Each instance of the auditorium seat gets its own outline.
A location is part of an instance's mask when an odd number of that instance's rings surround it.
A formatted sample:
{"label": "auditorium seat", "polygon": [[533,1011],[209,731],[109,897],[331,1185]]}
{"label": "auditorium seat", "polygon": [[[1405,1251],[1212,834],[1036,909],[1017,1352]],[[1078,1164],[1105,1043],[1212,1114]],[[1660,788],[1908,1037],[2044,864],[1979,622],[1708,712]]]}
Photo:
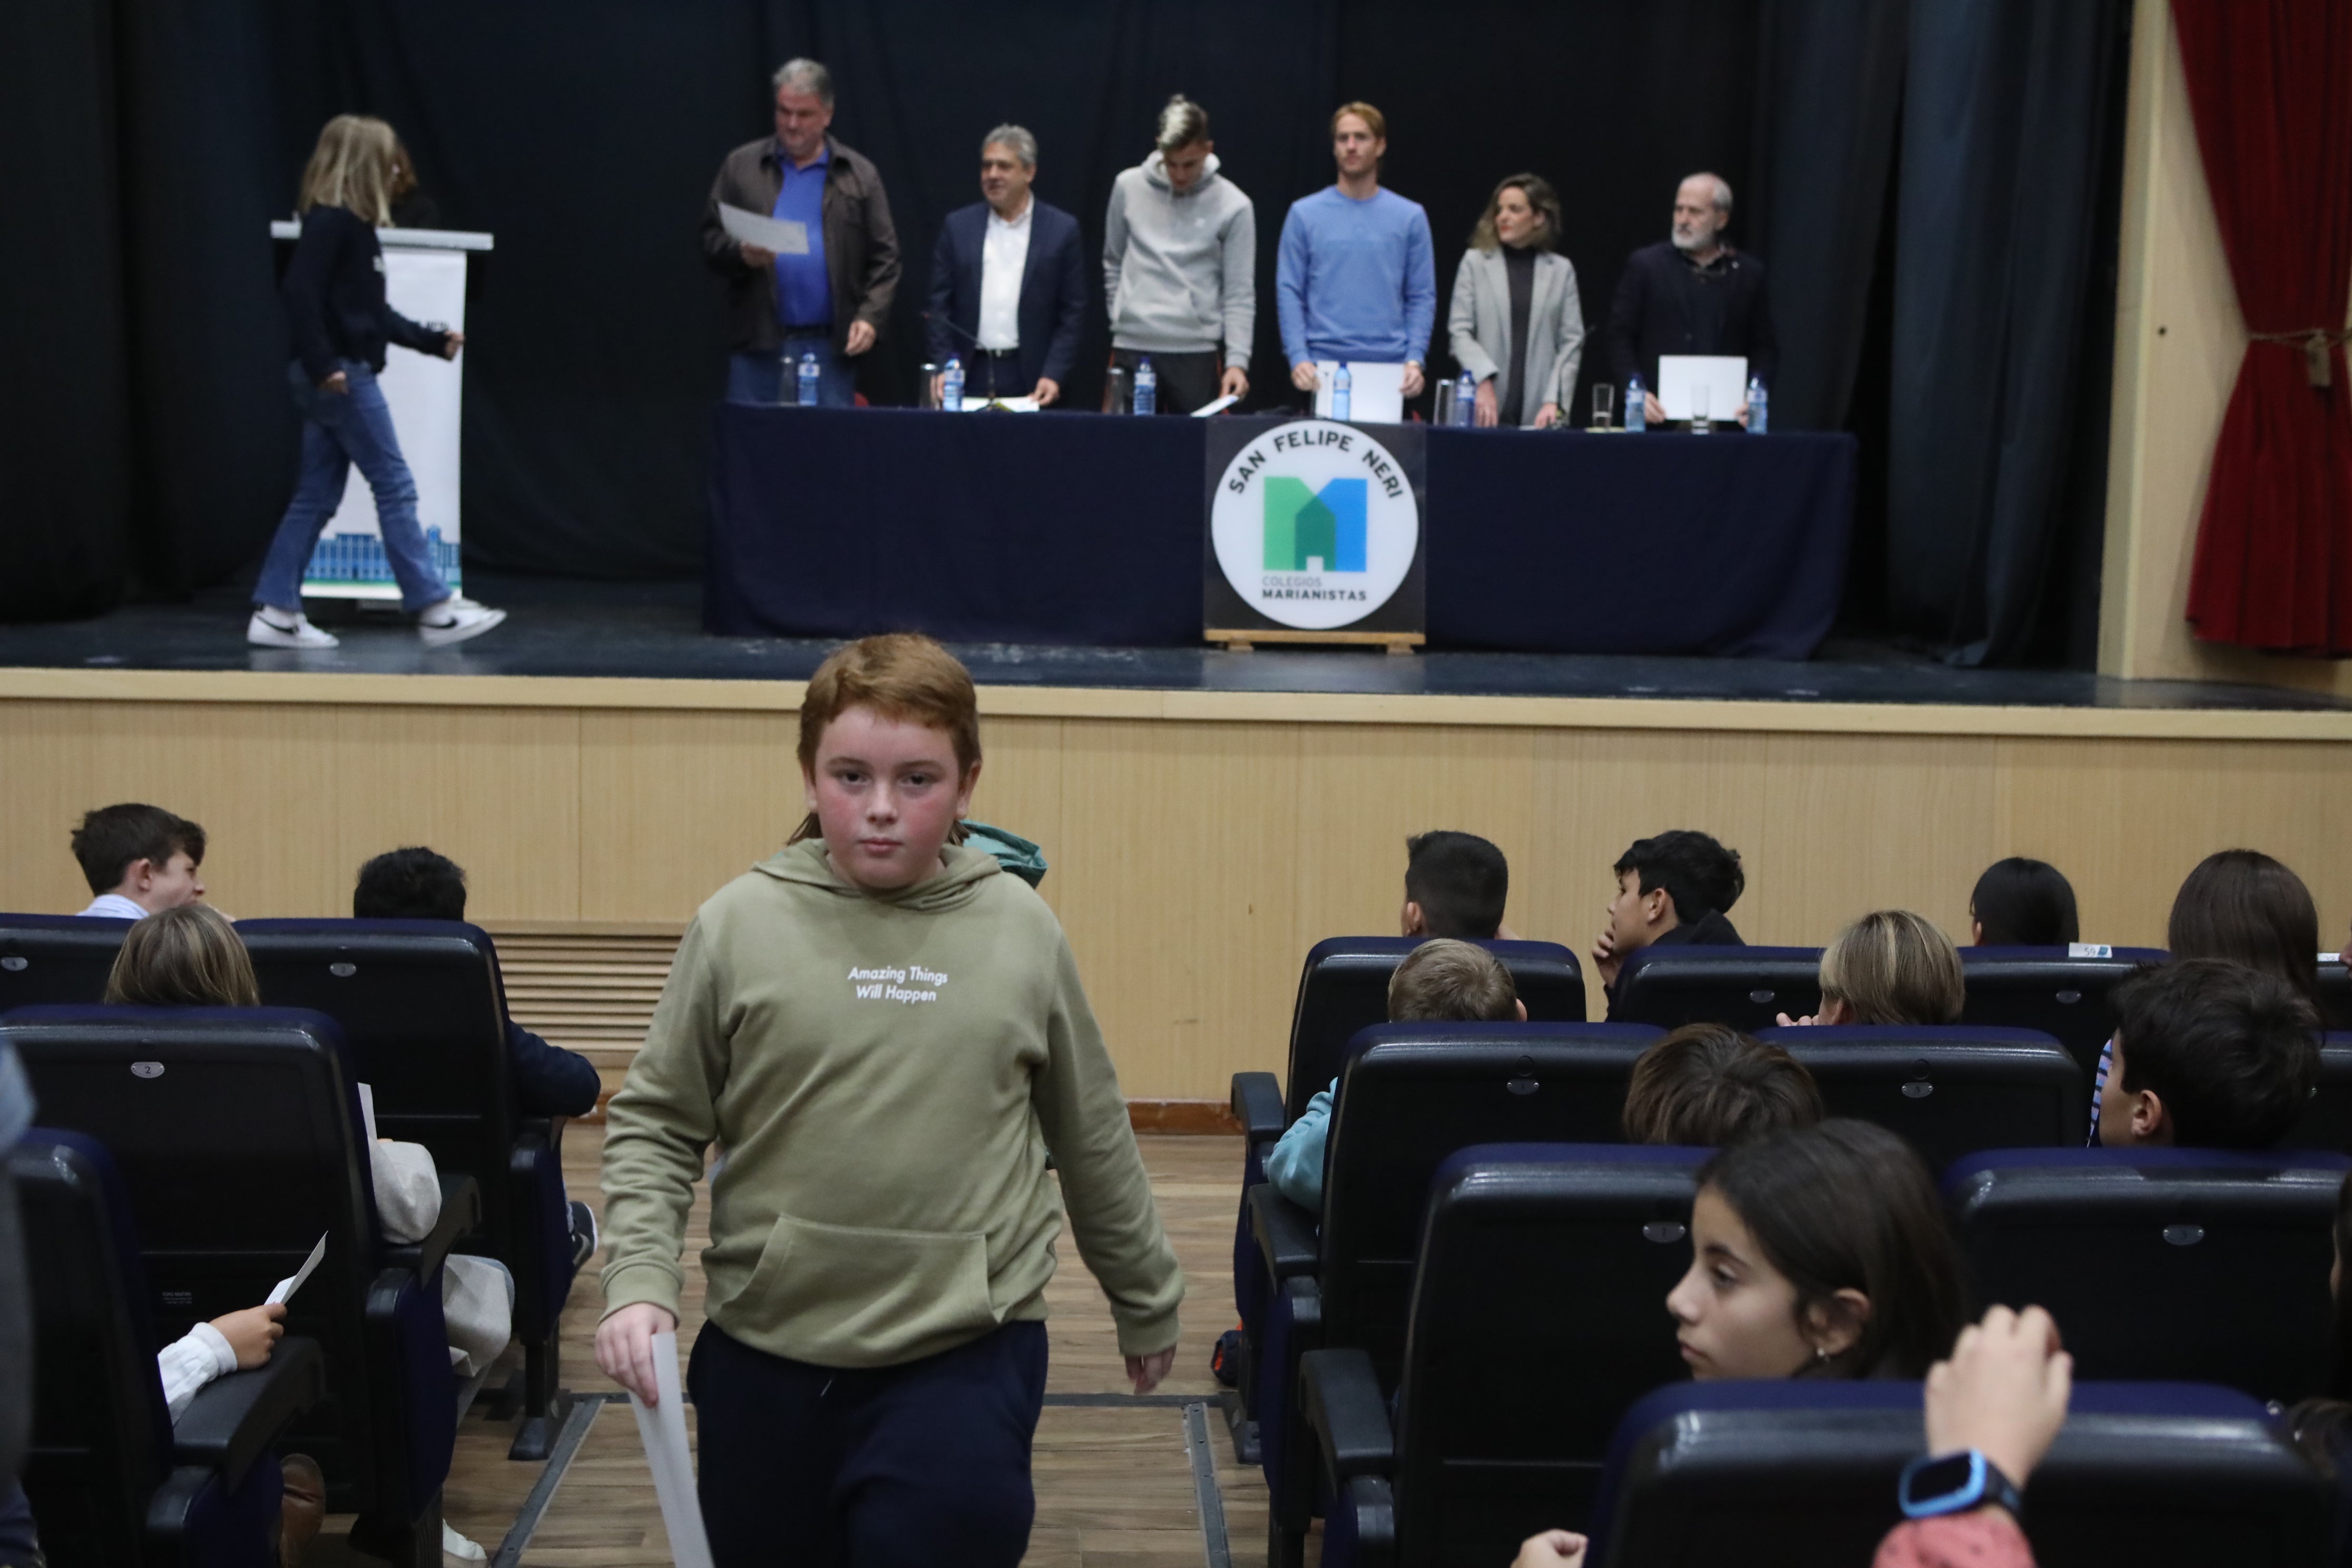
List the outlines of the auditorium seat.
{"label": "auditorium seat", "polygon": [[2040,1030],[2058,1039],[2074,1057],[2087,1077],[2095,1078],[2097,1060],[2115,1026],[2109,993],[2139,968],[2168,961],[2163,949],[2109,948],[2104,956],[2075,956],[2063,947],[1986,947],[1960,949],[1967,995],[1961,1023]]}
{"label": "auditorium seat", "polygon": [[1614,1020],[1653,1025],[1669,1030],[1692,1023],[1719,1023],[1750,1032],[1773,1026],[1780,1013],[1795,1019],[1817,1013],[1821,1003],[1818,977],[1819,948],[1676,945],[1644,947],[1628,957],[1619,973],[1611,1016]]}
{"label": "auditorium seat", "polygon": [[2316,994],[2324,1027],[2336,1031],[2352,1031],[2352,973],[2337,955],[2324,956],[2318,966],[2316,980]]}
{"label": "auditorium seat", "polygon": [[315,1009],[338,1020],[361,1081],[370,1084],[380,1134],[425,1145],[441,1171],[473,1175],[482,1193],[483,1224],[458,1249],[495,1258],[507,1266],[515,1281],[514,1333],[525,1351],[521,1414],[510,1457],[544,1459],[560,1421],[559,1321],[575,1273],[561,1163],[561,1119],[523,1117],[512,1100],[504,995],[491,938],[474,925],[451,921],[401,920],[256,920],[238,922],[267,1005]]}
{"label": "auditorium seat", "polygon": [[1812,1073],[1829,1115],[1866,1121],[1905,1136],[1932,1171],[1940,1171],[1963,1155],[1992,1148],[2083,1145],[2088,1128],[2088,1080],[2070,1055],[2053,1038],[2035,1031],[1963,1026],[1927,1027],[1844,1026],[1778,1027],[1759,1032],[1758,1038],[1783,1047]]}
{"label": "auditorium seat", "polygon": [[[1704,1149],[1548,1144],[1470,1147],[1447,1159],[1433,1183],[1411,1300],[1410,1328],[1393,1408],[1372,1356],[1360,1348],[1318,1350],[1304,1360],[1304,1410],[1316,1439],[1326,1506],[1323,1563],[1508,1563],[1519,1541],[1544,1527],[1584,1529],[1610,1436],[1623,1410],[1645,1391],[1686,1376],[1664,1300],[1692,1261],[1686,1227]],[[1377,1554],[1382,1530],[1393,1531],[1393,1558]]]}
{"label": "auditorium seat", "polygon": [[162,1336],[173,1339],[195,1322],[261,1302],[278,1279],[295,1274],[323,1234],[324,1260],[289,1304],[288,1333],[317,1341],[326,1359],[329,1397],[315,1414],[294,1424],[287,1445],[317,1458],[327,1476],[330,1511],[360,1513],[352,1539],[370,1553],[419,1568],[438,1566],[441,1491],[453,1453],[457,1408],[439,1289],[442,1258],[479,1212],[473,1179],[444,1173],[442,1216],[433,1234],[414,1246],[388,1245],[377,1226],[359,1105],[339,1030],[329,1017],[289,1009],[34,1007],[0,1017],[0,1035],[21,1057],[45,1123],[82,1132],[106,1145],[121,1173]]}
{"label": "auditorium seat", "polygon": [[289,1422],[325,1396],[324,1363],[315,1342],[292,1336],[279,1341],[266,1366],[217,1378],[199,1392],[174,1423],[165,1408],[148,1285],[118,1173],[104,1147],[80,1134],[35,1128],[8,1156],[21,1213],[34,1340],[34,1423],[22,1479],[53,1568],[144,1568],[156,1563],[199,1563],[230,1568],[277,1568],[273,1540],[282,1488],[273,1449]]}
{"label": "auditorium seat", "polygon": [[1948,1171],[1943,1184],[1982,1303],[2040,1304],[2052,1311],[2082,1377],[2180,1380],[2224,1384],[2264,1400],[2292,1402],[2318,1391],[2334,1334],[2329,1278],[2337,1191],[2352,1159],[2321,1151],[2236,1152],[2153,1148],[1998,1150],[1969,1157]]}
{"label": "auditorium seat", "polygon": [[[1683,1383],[1654,1391],[1628,1410],[1610,1443],[1601,1521],[1586,1559],[1591,1568],[1813,1568],[1822,1563],[1868,1564],[1885,1532],[1902,1521],[1895,1495],[1902,1468],[1926,1450],[1919,1383],[1794,1381]],[[2220,1563],[2259,1568],[2330,1562],[2335,1493],[2257,1401],[2231,1389],[2189,1384],[2076,1381],[2065,1425],[2025,1488],[2022,1523],[2042,1568],[2183,1568]]]}
{"label": "auditorium seat", "polygon": [[2322,1036],[2319,1076],[2309,1107],[2282,1143],[2284,1148],[2329,1150],[2341,1153],[2352,1153],[2352,1032],[2329,1032]]}
{"label": "auditorium seat", "polygon": [[124,937],[136,921],[114,919],[0,913],[0,1014],[17,1006],[53,1004],[97,1004],[103,999],[106,984]]}
{"label": "auditorium seat", "polygon": [[[1264,1071],[1236,1073],[1232,1079],[1230,1104],[1244,1132],[1244,1166],[1234,1243],[1234,1300],[1244,1328],[1240,1400],[1227,1404],[1236,1454],[1244,1463],[1256,1463],[1246,1409],[1257,1331],[1273,1283],[1264,1270],[1253,1233],[1246,1194],[1264,1181],[1263,1158],[1293,1120],[1336,1078],[1349,1041],[1363,1028],[1387,1021],[1387,986],[1397,966],[1424,938],[1333,937],[1316,943],[1306,959],[1296,1000],[1285,1083]],[[1587,1017],[1581,973],[1575,953],[1556,942],[1496,941],[1481,943],[1507,964],[1531,1021],[1581,1022]]]}
{"label": "auditorium seat", "polygon": [[1370,1352],[1384,1385],[1393,1386],[1401,1364],[1424,1206],[1434,1173],[1455,1152],[1474,1144],[1517,1142],[1605,1144],[1620,1138],[1624,1095],[1633,1062],[1657,1036],[1645,1026],[1601,1024],[1402,1023],[1366,1028],[1349,1048],[1327,1143],[1323,1212],[1310,1215],[1264,1184],[1248,1196],[1262,1265],[1276,1282],[1255,1361],[1251,1408],[1258,1419],[1261,1461],[1286,1526],[1303,1530],[1312,1500],[1312,1440],[1296,1421],[1298,1356],[1319,1344],[1359,1347]]}

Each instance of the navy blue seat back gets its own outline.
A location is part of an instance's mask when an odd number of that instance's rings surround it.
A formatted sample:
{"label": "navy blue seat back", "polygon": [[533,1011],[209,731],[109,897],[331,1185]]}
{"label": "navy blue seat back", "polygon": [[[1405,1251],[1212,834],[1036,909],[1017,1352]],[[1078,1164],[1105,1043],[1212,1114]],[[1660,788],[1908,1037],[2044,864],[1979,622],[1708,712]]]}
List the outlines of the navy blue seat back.
{"label": "navy blue seat back", "polygon": [[2337,955],[2319,963],[2316,979],[2316,997],[2324,1028],[2337,1031],[2352,1031],[2352,973]]}
{"label": "navy blue seat back", "polygon": [[1751,1032],[1773,1026],[1779,1014],[1802,1018],[1820,1010],[1819,949],[1672,944],[1641,949],[1627,958],[1617,980],[1612,1019],[1647,1024],[1669,1030],[1692,1023],[1717,1023]]}
{"label": "navy blue seat back", "polygon": [[98,1004],[100,1000],[124,936],[135,922],[128,920],[0,913],[0,1013],[22,1005],[58,1004]]}
{"label": "navy blue seat back", "polygon": [[2074,1057],[2087,1076],[2095,1074],[2097,1059],[2115,1026],[2110,992],[2139,968],[2168,960],[2161,949],[2110,948],[2107,956],[2070,956],[2068,948],[1988,947],[1960,949],[1967,994],[1961,1023],[2038,1030],[2058,1039]]}
{"label": "navy blue seat back", "polygon": [[1475,1146],[1441,1166],[1429,1199],[1397,1411],[1395,1484],[1400,1562],[1507,1563],[1519,1541],[1545,1527],[1583,1528],[1610,1435],[1625,1406],[1649,1389],[1686,1377],[1664,1300],[1692,1261],[1687,1225],[1705,1149],[1555,1145]]}
{"label": "navy blue seat back", "polygon": [[[1316,943],[1306,960],[1295,1006],[1285,1090],[1286,1120],[1296,1121],[1314,1095],[1324,1090],[1337,1076],[1348,1045],[1360,1030],[1388,1020],[1387,989],[1397,965],[1425,939],[1379,937],[1335,937]],[[1587,1017],[1582,977],[1575,953],[1552,942],[1496,941],[1480,943],[1506,964],[1531,1021],[1581,1022]]]}
{"label": "navy blue seat back", "polygon": [[2336,1031],[2322,1036],[2320,1074],[2309,1106],[2281,1146],[2298,1149],[2322,1149],[2352,1154],[2352,1033]]}
{"label": "navy blue seat back", "polygon": [[2083,1145],[2088,1129],[2088,1079],[2060,1043],[2039,1032],[1960,1026],[1932,1027],[1845,1026],[1776,1028],[1759,1032],[1759,1038],[1785,1047],[1813,1074],[1829,1115],[1869,1121],[1904,1136],[1935,1172],[1969,1153],[1994,1148]]}
{"label": "navy blue seat back", "polygon": [[[1895,1492],[1902,1467],[1926,1450],[1918,1383],[1801,1381],[1686,1383],[1656,1391],[1629,1409],[1611,1443],[1602,1523],[1587,1561],[1608,1568],[1811,1568],[1821,1563],[1869,1563],[1884,1534],[1901,1521]],[[2025,1490],[2022,1524],[2042,1568],[2168,1568],[2221,1563],[2263,1568],[2328,1561],[2335,1489],[2305,1461],[2259,1403],[2232,1390],[2191,1384],[2076,1382],[2066,1423]]]}
{"label": "navy blue seat back", "polygon": [[21,1057],[46,1123],[83,1132],[105,1144],[118,1164],[142,1251],[158,1334],[173,1340],[197,1322],[260,1302],[278,1279],[296,1273],[322,1233],[328,1247],[321,1265],[289,1305],[286,1331],[318,1341],[328,1365],[328,1398],[293,1428],[289,1445],[317,1458],[329,1475],[331,1506],[415,1515],[442,1483],[454,1441],[454,1382],[448,1371],[437,1279],[424,1290],[404,1272],[404,1300],[387,1310],[418,1342],[397,1352],[370,1342],[368,1294],[383,1288],[383,1255],[359,1107],[340,1034],[331,1018],[291,1009],[100,1007],[29,1007],[0,1018],[0,1031]]}
{"label": "navy blue seat back", "polygon": [[2259,1399],[2292,1402],[2319,1391],[2332,1341],[2334,1318],[2328,1287],[2336,1194],[2352,1159],[2315,1150],[2251,1152],[2168,1149],[2104,1149],[1996,1151],[1965,1159],[1946,1173],[1944,1187],[1983,1303],[2041,1304],[2055,1318],[2081,1377],[2188,1380],[2235,1387]]}
{"label": "navy blue seat back", "polygon": [[103,1149],[78,1134],[36,1128],[8,1157],[22,1215],[36,1354],[34,1428],[23,1478],[53,1564],[138,1563],[143,1554],[146,1504],[170,1467],[172,1433],[155,1360],[157,1346],[143,1267],[119,1180]]}
{"label": "navy blue seat back", "polygon": [[1351,1045],[1327,1145],[1320,1267],[1325,1344],[1370,1351],[1385,1386],[1393,1386],[1400,1364],[1423,1210],[1433,1176],[1449,1156],[1474,1144],[1537,1142],[1597,1144],[1621,1142],[1623,1101],[1633,1062],[1658,1035],[1648,1026],[1602,1024],[1385,1024],[1363,1031]]}

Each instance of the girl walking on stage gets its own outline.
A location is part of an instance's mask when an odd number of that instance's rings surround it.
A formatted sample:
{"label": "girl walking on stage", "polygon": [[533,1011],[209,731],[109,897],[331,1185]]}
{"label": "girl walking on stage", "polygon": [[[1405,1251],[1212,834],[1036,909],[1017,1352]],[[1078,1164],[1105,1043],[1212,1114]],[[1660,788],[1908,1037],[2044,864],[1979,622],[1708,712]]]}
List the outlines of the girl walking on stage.
{"label": "girl walking on stage", "polygon": [[334,648],[340,640],[310,624],[302,611],[301,581],[315,543],[341,500],[350,467],[356,463],[373,492],[383,544],[405,610],[416,615],[420,638],[433,647],[463,641],[499,626],[506,615],[453,593],[436,568],[416,516],[416,487],[399,447],[378,378],[390,343],[454,360],[463,344],[463,333],[421,326],[389,307],[383,261],[375,229],[390,223],[390,202],[399,172],[399,143],[390,125],[378,119],[341,114],[327,122],[303,175],[299,195],[300,234],[281,289],[296,355],[288,372],[294,400],[303,417],[299,479],[268,551],[257,585],[247,640],[257,646],[310,649]]}
{"label": "girl walking on stage", "polygon": [[1161,1227],[1118,1086],[1064,933],[1043,900],[986,853],[956,841],[982,766],[974,690],[966,669],[930,638],[904,635],[866,638],[833,655],[811,681],[801,710],[798,755],[810,813],[785,848],[716,892],[687,931],[644,1046],[611,1105],[604,1158],[606,1315],[595,1337],[598,1365],[649,1403],[656,1397],[654,1337],[678,1323],[685,1219],[713,1142],[726,1157],[711,1178],[710,1245],[703,1253],[709,1321],[694,1344],[687,1383],[699,1420],[699,1502],[718,1568],[790,1560],[870,1568],[937,1563],[1012,1568],[1024,1557],[1034,1509],[1029,1458],[1047,1372],[1045,1293],[1066,1208],[1081,1257],[1108,1296],[1128,1374],[1139,1394],[1157,1385],[1173,1358],[1183,1280]]}

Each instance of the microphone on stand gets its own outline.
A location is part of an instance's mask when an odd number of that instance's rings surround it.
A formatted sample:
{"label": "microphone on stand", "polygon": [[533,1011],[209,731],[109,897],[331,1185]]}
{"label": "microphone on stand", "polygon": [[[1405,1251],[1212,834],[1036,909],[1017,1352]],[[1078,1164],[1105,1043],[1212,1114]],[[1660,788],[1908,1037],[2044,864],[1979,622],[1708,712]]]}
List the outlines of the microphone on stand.
{"label": "microphone on stand", "polygon": [[985,348],[974,333],[964,329],[952,317],[926,310],[920,314],[923,321],[941,325],[971,345],[972,349],[988,365],[989,390],[984,402],[1001,406],[993,383],[994,353]]}

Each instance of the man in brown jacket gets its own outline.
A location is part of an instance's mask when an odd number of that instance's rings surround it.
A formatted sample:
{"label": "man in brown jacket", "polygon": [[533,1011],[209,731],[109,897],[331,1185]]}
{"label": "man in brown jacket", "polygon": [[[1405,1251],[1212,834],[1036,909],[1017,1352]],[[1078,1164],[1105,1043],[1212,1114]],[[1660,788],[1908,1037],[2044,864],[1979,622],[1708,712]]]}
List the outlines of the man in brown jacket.
{"label": "man in brown jacket", "polygon": [[[873,348],[890,307],[901,269],[898,243],[886,194],[874,163],[828,135],[835,102],[831,74],[817,61],[795,58],[774,73],[774,135],[740,146],[726,157],[711,189],[701,233],[708,265],[728,280],[733,346],[727,395],[730,401],[770,404],[794,401],[797,369],[805,355],[814,354],[820,374],[819,401],[824,406],[853,406],[855,360]],[[721,205],[802,225],[808,238],[805,254],[782,254],[732,238],[721,226]]]}

